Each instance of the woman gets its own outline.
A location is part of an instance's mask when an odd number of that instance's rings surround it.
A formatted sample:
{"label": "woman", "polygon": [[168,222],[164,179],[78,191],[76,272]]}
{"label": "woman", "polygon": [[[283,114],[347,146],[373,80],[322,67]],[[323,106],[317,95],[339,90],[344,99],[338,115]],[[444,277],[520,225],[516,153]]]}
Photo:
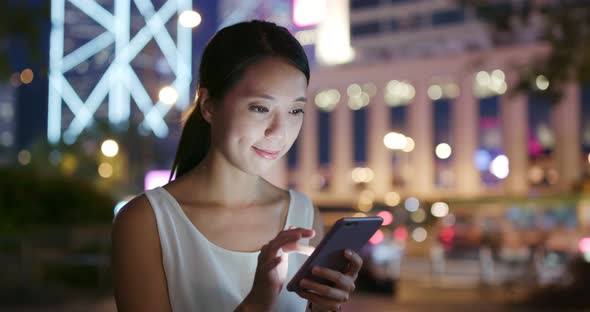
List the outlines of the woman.
{"label": "woman", "polygon": [[315,268],[313,273],[334,283],[330,286],[304,280],[301,285],[309,290],[295,294],[282,289],[306,258],[299,253],[307,254],[322,238],[322,224],[318,213],[307,196],[297,192],[278,188],[261,177],[289,150],[301,130],[309,76],[309,65],[302,47],[285,28],[264,21],[253,21],[236,24],[220,30],[211,40],[205,49],[201,62],[196,104],[186,119],[173,168],[177,179],[163,187],[151,190],[133,200],[120,211],[114,223],[113,234],[113,258],[115,297],[119,311],[280,311],[324,311],[337,310],[348,300],[363,260],[355,253],[344,252],[350,264],[346,272],[338,272],[323,268]]}

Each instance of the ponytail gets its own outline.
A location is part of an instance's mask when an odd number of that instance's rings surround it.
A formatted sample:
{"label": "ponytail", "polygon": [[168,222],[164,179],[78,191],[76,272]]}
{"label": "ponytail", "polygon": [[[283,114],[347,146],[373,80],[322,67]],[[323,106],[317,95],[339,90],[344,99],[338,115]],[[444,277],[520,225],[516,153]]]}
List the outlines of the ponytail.
{"label": "ponytail", "polygon": [[211,144],[211,129],[210,125],[203,117],[201,112],[198,98],[193,106],[184,117],[183,128],[171,172],[170,182],[174,176],[179,177],[185,174],[200,163],[204,159],[207,154]]}

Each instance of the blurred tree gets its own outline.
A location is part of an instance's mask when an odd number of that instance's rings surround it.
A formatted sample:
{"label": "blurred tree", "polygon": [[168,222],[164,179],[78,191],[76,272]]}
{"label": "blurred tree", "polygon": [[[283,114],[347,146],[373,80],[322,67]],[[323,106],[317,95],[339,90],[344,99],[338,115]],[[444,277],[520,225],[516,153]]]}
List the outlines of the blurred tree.
{"label": "blurred tree", "polygon": [[112,219],[115,202],[112,198],[85,181],[75,177],[71,177],[55,174],[41,174],[29,168],[0,168],[0,208],[2,212],[0,216],[0,233],[26,232],[38,225],[65,225],[102,224],[110,222]]}
{"label": "blurred tree", "polygon": [[48,24],[50,16],[50,1],[12,0],[4,0],[0,2],[0,80],[7,80],[11,74],[15,69],[10,67],[9,51],[14,48],[14,43],[20,43],[27,50],[30,63],[38,65],[42,63],[43,58],[46,57],[42,48],[42,39],[43,32],[48,31],[42,25],[44,22]]}
{"label": "blurred tree", "polygon": [[551,83],[546,93],[554,99],[559,98],[561,86],[567,81],[574,80],[584,84],[590,82],[590,2],[585,0],[515,1],[507,0],[501,1],[479,0],[458,0],[461,4],[474,8],[480,18],[489,23],[495,35],[498,44],[522,41],[523,37],[534,35],[534,32],[539,32],[540,38],[534,38],[549,43],[551,50],[547,58],[532,61],[529,67],[522,69],[522,78],[518,90],[538,92],[534,85],[535,78],[541,74],[547,77]]}
{"label": "blurred tree", "polygon": [[[106,120],[96,119],[91,127],[82,132],[76,141],[72,144],[66,144],[62,141],[56,144],[50,144],[45,138],[41,138],[32,145],[30,150],[32,157],[29,167],[34,171],[43,175],[61,175],[83,180],[94,185],[102,190],[114,195],[126,189],[128,169],[124,147],[131,134],[127,132],[122,132],[112,128]],[[107,139],[113,139],[119,144],[119,153],[114,157],[107,157],[102,154],[101,145]],[[104,177],[99,174],[99,167],[106,162],[112,171]]]}

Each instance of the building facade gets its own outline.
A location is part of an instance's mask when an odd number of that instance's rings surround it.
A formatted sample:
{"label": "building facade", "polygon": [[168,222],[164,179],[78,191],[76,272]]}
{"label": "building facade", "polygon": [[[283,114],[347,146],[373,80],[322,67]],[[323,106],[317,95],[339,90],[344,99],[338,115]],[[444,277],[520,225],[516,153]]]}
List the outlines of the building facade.
{"label": "building facade", "polygon": [[[289,157],[276,169],[273,179],[283,185],[296,187],[312,195],[317,202],[355,204],[368,196],[371,200],[382,203],[392,196],[402,198],[413,196],[426,200],[463,198],[472,199],[493,196],[517,196],[572,191],[588,173],[590,140],[586,139],[590,117],[590,104],[587,88],[572,82],[565,86],[559,103],[553,103],[541,93],[516,92],[522,68],[549,53],[549,47],[539,42],[541,24],[534,18],[539,1],[507,2],[518,9],[532,10],[530,22],[509,35],[493,33],[484,21],[482,13],[473,8],[463,7],[452,1],[352,1],[337,1],[341,7],[349,8],[350,36],[355,59],[347,64],[338,66],[316,66],[313,72],[309,90],[310,105],[306,109],[304,127]],[[384,143],[385,134],[396,131],[411,139],[413,147],[389,150]],[[539,75],[533,85],[543,91],[550,82]]]}

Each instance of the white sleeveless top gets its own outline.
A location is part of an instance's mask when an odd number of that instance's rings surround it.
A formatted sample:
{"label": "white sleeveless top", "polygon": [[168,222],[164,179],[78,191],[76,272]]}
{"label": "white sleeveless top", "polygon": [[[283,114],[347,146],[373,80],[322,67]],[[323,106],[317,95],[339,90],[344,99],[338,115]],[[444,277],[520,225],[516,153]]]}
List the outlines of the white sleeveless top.
{"label": "white sleeveless top", "polygon": [[[161,187],[144,192],[154,211],[161,245],[163,265],[166,277],[169,297],[172,310],[176,312],[215,311],[233,311],[244,299],[250,291],[253,283],[259,252],[240,252],[224,249],[210,242],[191,222],[173,196]],[[306,310],[307,301],[295,294],[286,290],[286,285],[308,256],[295,253],[283,254],[285,258],[279,266],[279,271],[285,278],[283,289],[280,293],[275,311],[293,311],[302,312]],[[290,190],[290,200],[285,228],[291,226],[311,229],[313,225],[313,205],[310,199],[302,193]],[[302,239],[300,243],[308,245],[310,239]]]}

